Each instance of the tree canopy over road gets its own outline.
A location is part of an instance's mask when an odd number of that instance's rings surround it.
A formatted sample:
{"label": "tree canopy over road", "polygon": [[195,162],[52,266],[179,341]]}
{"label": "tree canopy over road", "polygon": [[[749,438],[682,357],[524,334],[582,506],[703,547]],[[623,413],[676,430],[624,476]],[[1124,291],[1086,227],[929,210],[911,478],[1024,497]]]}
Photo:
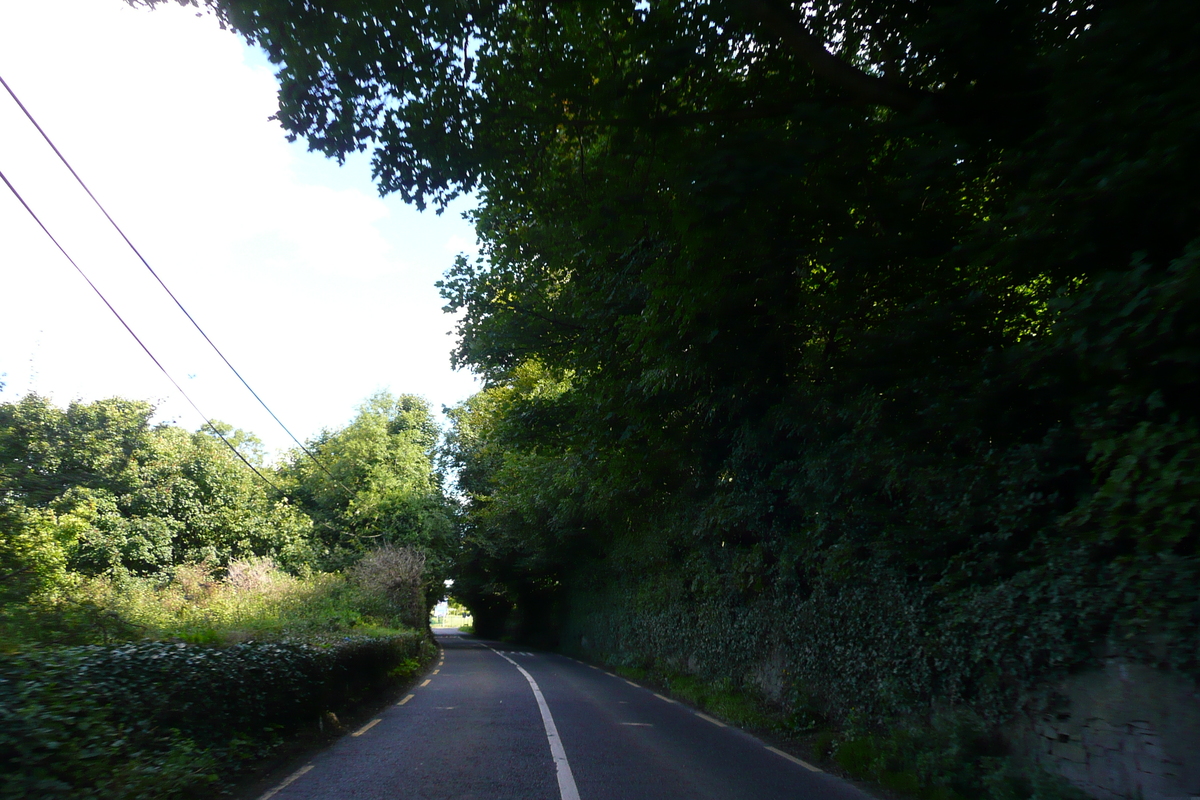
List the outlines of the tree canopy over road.
{"label": "tree canopy over road", "polygon": [[[1128,657],[1198,672],[1198,433],[1200,68],[1200,5],[1184,0],[979,1],[782,3],[774,0],[408,3],[377,0],[203,0],[205,5],[277,63],[283,127],[332,157],[370,150],[379,187],[424,207],[473,191],[482,257],[459,260],[442,283],[449,310],[462,313],[456,362],[485,376],[487,389],[455,410],[449,454],[468,496],[460,586],[481,627],[554,630],[564,643],[725,677],[775,651],[788,666],[786,698],[819,696],[823,714],[888,719],[951,697],[994,719],[1010,712],[1020,688],[1090,663],[1104,641]],[[695,634],[666,641],[664,625]]]}

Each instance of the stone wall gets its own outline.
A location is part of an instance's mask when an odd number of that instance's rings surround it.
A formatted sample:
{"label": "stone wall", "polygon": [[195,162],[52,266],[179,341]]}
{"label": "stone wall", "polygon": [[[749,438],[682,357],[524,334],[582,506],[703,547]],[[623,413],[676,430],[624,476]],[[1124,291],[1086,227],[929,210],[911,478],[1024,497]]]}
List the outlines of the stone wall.
{"label": "stone wall", "polygon": [[1098,800],[1188,800],[1200,797],[1200,687],[1180,675],[1111,658],[1102,669],[1074,675],[1029,700],[1022,722],[1012,731],[1016,746],[1048,771],[1062,776]]}

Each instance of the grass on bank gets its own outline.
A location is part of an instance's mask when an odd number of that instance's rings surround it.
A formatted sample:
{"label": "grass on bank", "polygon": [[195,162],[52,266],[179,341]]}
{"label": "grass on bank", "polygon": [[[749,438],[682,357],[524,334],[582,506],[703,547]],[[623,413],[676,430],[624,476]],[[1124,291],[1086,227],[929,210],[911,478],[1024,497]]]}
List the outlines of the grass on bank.
{"label": "grass on bank", "polygon": [[356,584],[352,579],[341,573],[315,573],[303,578],[289,575],[276,569],[268,562],[234,562],[225,577],[219,580],[205,564],[179,568],[167,583],[127,582],[122,587],[111,583],[94,586],[99,600],[151,639],[178,639],[194,643],[234,643],[239,641],[292,639],[309,640],[346,633],[383,636],[409,629],[401,623],[385,598]]}
{"label": "grass on bank", "polygon": [[610,669],[625,678],[655,686],[693,706],[738,727],[766,734],[770,738],[790,742],[811,760],[860,780],[872,782],[893,796],[923,800],[1088,800],[1087,796],[1062,779],[1011,759],[993,732],[976,716],[964,710],[942,712],[927,720],[898,720],[886,729],[852,720],[838,725],[826,719],[802,697],[785,708],[768,702],[755,687],[712,681],[664,669],[611,665]]}
{"label": "grass on bank", "polygon": [[287,575],[267,560],[234,562],[220,572],[207,565],[187,565],[155,578],[71,576],[28,602],[0,607],[0,629],[7,652],[0,657],[0,796],[113,800],[153,800],[217,796],[234,776],[250,770],[291,734],[320,728],[329,713],[351,710],[416,675],[436,652],[421,624],[425,610],[419,591],[420,563],[399,571],[408,555],[377,551],[346,574]]}
{"label": "grass on bank", "polygon": [[59,585],[19,606],[0,611],[0,631],[3,651],[12,653],[32,646],[102,644],[145,639],[180,641],[195,644],[225,645],[248,641],[317,641],[342,635],[387,636],[410,631],[415,627],[388,593],[344,573],[313,573],[303,576],[290,575],[277,568],[268,558],[234,562],[221,572],[208,564],[179,565],[168,574],[144,577],[114,575],[95,577],[67,576]]}

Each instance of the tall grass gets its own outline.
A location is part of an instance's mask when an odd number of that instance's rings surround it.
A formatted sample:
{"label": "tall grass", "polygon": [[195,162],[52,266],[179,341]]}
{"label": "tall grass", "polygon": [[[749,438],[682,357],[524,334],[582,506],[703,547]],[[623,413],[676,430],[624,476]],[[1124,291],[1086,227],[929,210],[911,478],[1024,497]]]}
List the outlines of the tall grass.
{"label": "tall grass", "polygon": [[173,640],[201,644],[231,644],[248,641],[319,640],[347,635],[385,636],[412,628],[412,600],[382,584],[378,575],[365,568],[342,573],[314,573],[298,576],[282,572],[269,558],[230,562],[222,571],[209,564],[181,565],[164,574],[148,577],[113,575],[89,578],[77,575],[10,614],[4,619],[5,649],[10,652],[34,644],[101,644],[140,639]]}
{"label": "tall grass", "polygon": [[218,578],[206,564],[178,567],[168,581],[133,580],[98,582],[91,588],[102,596],[103,605],[140,630],[143,637],[158,639],[177,639],[197,643],[232,643],[251,640],[316,639],[347,633],[382,635],[406,627],[399,617],[404,611],[387,594],[339,573],[314,573],[301,578],[281,572],[268,559],[230,563],[225,576]]}
{"label": "tall grass", "polygon": [[329,712],[341,713],[411,678],[437,651],[421,625],[407,625],[417,607],[425,613],[421,595],[423,559],[395,547],[369,552],[347,573],[286,574],[267,559],[234,561],[219,570],[210,564],[182,565],[156,577],[65,575],[56,585],[21,603],[0,608],[0,796],[108,800],[161,800],[216,796],[236,773],[271,751],[285,735],[311,728]]}

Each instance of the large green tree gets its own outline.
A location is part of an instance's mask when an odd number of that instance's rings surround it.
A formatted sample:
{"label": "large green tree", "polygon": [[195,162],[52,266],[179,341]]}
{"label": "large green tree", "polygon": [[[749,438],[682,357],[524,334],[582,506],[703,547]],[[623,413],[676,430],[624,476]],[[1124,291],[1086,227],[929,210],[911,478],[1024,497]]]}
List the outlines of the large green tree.
{"label": "large green tree", "polygon": [[[0,532],[13,576],[47,575],[49,570],[69,569],[91,575],[117,571],[148,575],[182,563],[205,561],[220,565],[237,558],[271,556],[287,567],[298,567],[312,559],[309,520],[278,497],[210,432],[191,433],[172,426],[150,424],[154,409],[149,403],[114,398],[90,403],[74,402],[63,410],[48,399],[31,393],[18,401],[0,404]],[[235,440],[250,442],[253,436],[214,421]]]}
{"label": "large green tree", "polygon": [[[370,149],[379,186],[422,206],[473,191],[482,258],[457,262],[442,285],[450,310],[462,312],[456,360],[487,379],[488,393],[460,409],[453,445],[470,499],[468,563],[493,580],[498,606],[534,583],[576,595],[568,626],[603,618],[617,645],[672,659],[644,622],[665,607],[687,624],[800,608],[830,624],[761,643],[788,649],[797,674],[835,706],[898,712],[932,696],[1011,699],[1013,687],[1089,661],[1098,641],[1113,640],[1138,657],[1200,670],[1194,612],[1200,553],[1194,471],[1197,455],[1197,180],[1200,176],[1200,6],[1187,0],[1043,2],[849,0],[818,4],[771,0],[410,3],[378,0],[204,0],[227,24],[261,46],[279,67],[281,123],[332,157]],[[872,684],[859,668],[904,658],[906,683]],[[706,672],[735,676],[742,665],[694,641]],[[900,650],[856,651],[901,629],[915,631]],[[715,626],[726,641],[758,641]]]}
{"label": "large green tree", "polygon": [[440,433],[427,402],[421,397],[380,392],[363,401],[351,423],[339,429],[327,429],[307,444],[308,453],[296,450],[282,469],[283,485],[295,502],[314,519],[316,534],[324,544],[326,564],[338,567],[357,558],[364,551],[385,544],[416,547],[426,554],[429,580],[439,585],[430,600],[439,600],[453,545],[451,515],[434,459]]}

